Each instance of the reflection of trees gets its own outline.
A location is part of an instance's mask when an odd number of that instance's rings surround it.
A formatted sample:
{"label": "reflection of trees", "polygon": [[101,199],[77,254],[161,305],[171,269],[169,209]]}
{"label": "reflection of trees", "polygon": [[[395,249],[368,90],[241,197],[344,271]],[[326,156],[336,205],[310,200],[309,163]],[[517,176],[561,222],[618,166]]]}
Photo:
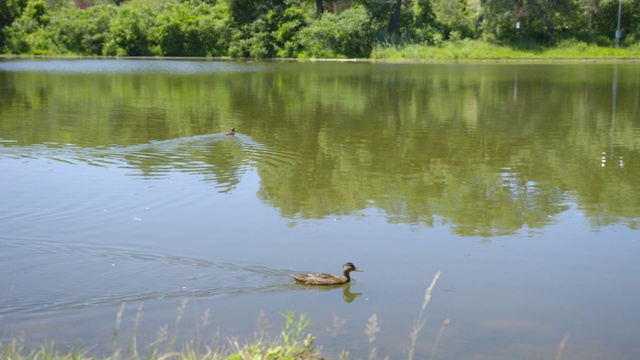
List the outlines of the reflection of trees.
{"label": "reflection of trees", "polygon": [[[510,234],[523,227],[539,228],[553,221],[553,216],[567,209],[568,196],[576,194],[579,205],[590,213],[589,196],[595,196],[595,204],[608,203],[605,213],[613,220],[638,218],[638,182],[631,174],[629,162],[615,174],[602,172],[597,158],[610,122],[611,89],[608,68],[585,72],[583,67],[570,66],[526,68],[520,72],[518,97],[514,96],[513,74],[501,67],[490,67],[480,75],[474,74],[477,68],[436,72],[427,76],[418,72],[399,72],[393,76],[355,73],[322,75],[306,88],[302,82],[282,95],[310,93],[301,100],[311,103],[298,108],[316,110],[310,113],[292,108],[283,119],[289,131],[282,135],[276,131],[256,140],[266,143],[276,143],[300,154],[298,162],[275,168],[257,163],[262,180],[261,198],[282,210],[283,216],[318,217],[349,213],[374,206],[385,211],[390,221],[431,224],[438,218],[450,223],[462,235]],[[625,114],[618,129],[621,149],[616,151],[636,160],[639,146],[630,134],[637,134],[637,125],[633,121],[640,113],[636,81],[626,84]],[[275,82],[254,84],[257,99],[267,92],[272,99],[282,92]],[[595,188],[585,194],[579,190],[586,186],[604,187],[617,194],[607,199],[602,197],[608,190]],[[269,108],[274,101],[266,100],[256,108]],[[615,198],[625,199],[628,206],[615,205]],[[612,187],[612,181],[626,185]],[[276,130],[284,126],[274,123]],[[586,79],[593,83],[586,87]]]}
{"label": "reflection of trees", "polygon": [[246,169],[248,156],[241,146],[239,139],[232,137],[227,137],[221,134],[216,135],[185,138],[155,142],[148,144],[112,149],[107,151],[93,152],[90,156],[99,157],[108,157],[125,160],[129,167],[139,169],[143,177],[147,178],[162,177],[166,172],[179,171],[200,176],[206,181],[214,181],[219,184],[220,192],[229,192],[239,184],[241,176]]}
{"label": "reflection of trees", "polygon": [[[610,121],[610,73],[586,72],[583,67],[531,67],[531,73],[521,69],[518,97],[514,97],[512,74],[500,66],[473,75],[475,67],[425,76],[419,73],[369,74],[344,74],[326,73],[309,82],[315,86],[294,86],[296,94],[308,93],[301,101],[311,102],[299,108],[315,110],[311,114],[294,106],[279,123],[273,122],[274,131],[258,140],[265,143],[276,143],[300,154],[299,162],[277,168],[258,166],[262,180],[261,198],[282,210],[284,216],[318,217],[349,213],[374,206],[385,211],[390,221],[431,224],[438,218],[450,223],[462,234],[486,235],[513,232],[523,227],[539,228],[553,221],[553,216],[567,209],[568,196],[575,195],[580,206],[590,211],[582,202],[586,195],[597,197],[595,204],[610,201],[601,197],[605,188],[584,194],[579,190],[586,186],[607,187],[631,206],[621,207],[611,203],[606,212],[614,219],[638,217],[638,202],[637,182],[629,169],[629,162],[615,174],[605,174],[593,185],[590,180],[602,173],[597,157]],[[627,83],[623,123],[616,131],[622,134],[636,134],[639,109],[636,85]],[[281,91],[277,82],[252,83],[260,108],[270,108]],[[628,135],[619,149],[637,162],[638,147]],[[612,178],[625,184],[626,195],[619,194],[620,187],[612,188]],[[269,94],[270,100],[261,104],[262,94]],[[281,103],[292,94],[288,91],[282,94]],[[587,78],[595,83],[584,86]],[[290,131],[283,133],[277,131],[288,127]]]}
{"label": "reflection of trees", "polygon": [[[573,196],[595,226],[639,218],[640,184],[635,172],[639,165],[640,77],[636,66],[621,66],[615,127],[611,126],[611,67],[607,65],[587,66],[499,65],[495,66],[334,64],[278,64],[232,64],[236,67],[255,71],[193,75],[156,74],[93,76],[41,74],[0,74],[3,81],[0,132],[24,145],[52,141],[90,147],[117,145],[135,146],[153,141],[147,148],[124,156],[128,164],[149,176],[162,171],[194,172],[233,189],[249,159],[256,165],[262,183],[258,196],[290,218],[321,218],[332,215],[351,214],[374,207],[383,211],[390,222],[430,225],[445,221],[463,235],[511,234],[523,227],[541,228],[567,208],[568,196]],[[216,137],[201,139],[197,135],[224,131],[233,124],[246,137],[230,139]],[[26,111],[14,106],[29,106],[33,121],[16,125],[15,114]],[[602,151],[616,155],[603,167]],[[69,112],[79,107],[87,110],[81,117]],[[187,139],[176,145],[172,139]]]}

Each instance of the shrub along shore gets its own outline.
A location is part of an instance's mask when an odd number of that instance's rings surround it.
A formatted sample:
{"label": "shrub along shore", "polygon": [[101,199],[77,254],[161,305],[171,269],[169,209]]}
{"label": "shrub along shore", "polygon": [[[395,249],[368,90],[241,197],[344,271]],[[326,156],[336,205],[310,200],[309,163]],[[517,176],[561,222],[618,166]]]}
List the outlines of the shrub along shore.
{"label": "shrub along shore", "polygon": [[[473,40],[466,40],[459,42],[445,42],[439,47],[420,45],[392,46],[375,46],[370,58],[351,58],[335,57],[331,58],[305,57],[292,58],[288,57],[263,58],[259,60],[271,61],[352,62],[414,63],[461,62],[600,62],[640,62],[640,50],[635,49],[602,47],[578,43],[574,44],[569,43],[562,47],[547,48],[538,50],[520,50],[510,47],[491,44]],[[254,59],[249,57],[211,56],[174,56],[152,55],[142,56],[115,55],[49,54],[0,54],[0,58],[10,59],[27,58],[85,59],[89,58],[98,59],[121,59],[128,58],[132,59],[169,60],[229,60]]]}
{"label": "shrub along shore", "polygon": [[0,0],[0,53],[7,55],[55,56],[64,55],[88,56],[183,57],[280,59],[363,59],[393,61],[405,60],[548,59],[640,59],[640,0],[623,0],[621,23],[623,37],[615,47],[615,23],[618,7],[606,0],[574,0],[570,5],[549,0],[542,0],[516,6],[505,0],[403,0],[327,0],[321,1],[299,0],[74,0]]}

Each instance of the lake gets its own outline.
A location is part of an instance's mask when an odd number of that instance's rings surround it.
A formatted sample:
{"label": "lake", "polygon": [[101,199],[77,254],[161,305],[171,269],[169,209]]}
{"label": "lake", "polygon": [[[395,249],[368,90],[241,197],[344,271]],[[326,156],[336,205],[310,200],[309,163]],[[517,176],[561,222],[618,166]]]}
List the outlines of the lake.
{"label": "lake", "polygon": [[[97,353],[110,353],[115,332],[122,347],[135,338],[141,352],[158,338],[175,338],[178,348],[187,341],[226,344],[229,338],[249,339],[255,334],[276,337],[284,326],[286,313],[307,314],[310,331],[327,356],[335,358],[346,349],[353,359],[367,358],[373,347],[380,358],[407,358],[413,324],[418,319],[428,285],[439,272],[415,347],[415,359],[639,359],[640,337],[638,330],[640,286],[640,70],[639,63],[547,63],[378,64],[372,63],[194,61],[183,60],[3,59],[0,68],[0,343],[18,339],[30,350],[54,340],[59,348],[90,347]],[[347,260],[364,270],[349,285],[319,288],[294,284],[290,272],[339,272]],[[372,343],[364,330],[374,313],[380,329]],[[236,136],[223,135],[235,126]]]}

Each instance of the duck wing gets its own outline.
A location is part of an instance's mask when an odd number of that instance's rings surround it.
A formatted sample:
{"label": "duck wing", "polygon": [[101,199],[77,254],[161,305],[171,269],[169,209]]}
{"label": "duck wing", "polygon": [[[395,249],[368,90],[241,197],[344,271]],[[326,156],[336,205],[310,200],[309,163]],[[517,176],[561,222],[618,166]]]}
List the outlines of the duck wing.
{"label": "duck wing", "polygon": [[323,273],[318,274],[290,274],[296,281],[311,285],[326,285],[337,284],[341,283],[340,279],[334,275]]}

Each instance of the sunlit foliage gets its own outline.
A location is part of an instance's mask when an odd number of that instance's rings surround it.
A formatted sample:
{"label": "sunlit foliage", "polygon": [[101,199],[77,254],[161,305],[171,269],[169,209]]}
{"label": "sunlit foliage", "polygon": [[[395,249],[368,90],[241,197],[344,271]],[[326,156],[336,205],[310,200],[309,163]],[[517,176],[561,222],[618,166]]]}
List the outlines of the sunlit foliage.
{"label": "sunlit foliage", "polygon": [[263,58],[282,57],[368,57],[376,46],[408,47],[416,45],[426,47],[469,39],[538,51],[542,47],[560,47],[568,40],[606,47],[614,46],[619,4],[621,11],[620,23],[622,47],[640,48],[640,0],[581,0],[563,1],[541,0],[526,1],[510,0],[326,0],[319,1],[301,0],[80,0],[71,2],[64,0],[0,0],[0,52],[20,54],[67,54],[133,56],[225,56]]}

